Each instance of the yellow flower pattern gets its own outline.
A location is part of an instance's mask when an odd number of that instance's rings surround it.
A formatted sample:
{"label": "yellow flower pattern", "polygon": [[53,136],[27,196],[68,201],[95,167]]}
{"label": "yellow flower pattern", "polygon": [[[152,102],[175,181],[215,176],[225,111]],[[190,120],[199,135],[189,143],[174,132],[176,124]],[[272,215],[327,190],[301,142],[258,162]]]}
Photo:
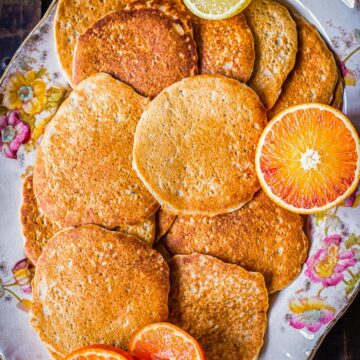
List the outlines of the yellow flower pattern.
{"label": "yellow flower pattern", "polygon": [[33,115],[40,113],[45,107],[47,101],[46,92],[46,83],[41,79],[37,78],[34,69],[24,74],[17,73],[9,79],[3,95],[3,105],[11,110],[22,109],[26,114]]}
{"label": "yellow flower pattern", "polygon": [[11,269],[12,274],[12,278],[5,280],[0,277],[0,299],[6,296],[6,295],[10,297],[10,299],[15,299],[17,302],[16,306],[20,309],[27,312],[31,310],[32,301],[26,297],[31,294],[32,290],[31,286],[31,282],[34,275],[34,268],[26,258],[19,260]]}
{"label": "yellow flower pattern", "polygon": [[[2,93],[0,93],[0,123],[3,125],[0,131],[4,132],[6,123],[16,116],[17,122],[23,124],[24,131],[18,134],[14,132],[12,138],[0,137],[0,152],[8,158],[17,159],[17,153],[22,146],[26,152],[31,152],[38,146],[46,127],[56,112],[58,108],[66,96],[67,91],[67,87],[60,85],[50,85],[51,78],[47,69],[43,67],[36,70],[28,66],[20,68],[24,71],[16,72],[9,76]],[[7,141],[1,141],[2,138]]]}
{"label": "yellow flower pattern", "polygon": [[293,313],[298,314],[304,313],[308,311],[321,310],[328,310],[334,313],[337,312],[335,308],[327,304],[322,298],[318,297],[313,297],[311,298],[296,298],[292,299],[289,303],[289,308]]}
{"label": "yellow flower pattern", "polygon": [[339,247],[334,244],[330,244],[327,253],[327,258],[326,256],[323,260],[319,260],[314,266],[314,269],[318,275],[322,278],[326,278],[331,276],[334,272],[334,270],[338,262],[339,251]]}
{"label": "yellow flower pattern", "polygon": [[309,332],[313,333],[317,332],[321,327],[327,324],[333,320],[336,313],[336,309],[327,303],[325,299],[317,296],[313,297],[302,298],[300,297],[291,299],[289,302],[289,308],[292,313],[289,318],[291,326],[296,329],[301,329],[306,328]]}

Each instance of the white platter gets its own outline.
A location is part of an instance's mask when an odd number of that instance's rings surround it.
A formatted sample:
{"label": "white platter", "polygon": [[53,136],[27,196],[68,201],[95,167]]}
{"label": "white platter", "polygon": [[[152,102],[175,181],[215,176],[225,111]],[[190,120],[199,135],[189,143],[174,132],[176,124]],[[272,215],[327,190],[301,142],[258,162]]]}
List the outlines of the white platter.
{"label": "white platter", "polygon": [[[24,258],[23,243],[19,221],[22,179],[31,169],[36,149],[44,128],[70,89],[57,61],[53,37],[53,22],[56,5],[55,0],[43,19],[26,40],[9,65],[0,83],[0,114],[11,114],[2,104],[2,96],[20,82],[25,84],[38,79],[46,89],[35,96],[41,104],[39,112],[34,104],[25,110],[19,106],[21,121],[31,125],[31,140],[26,145],[22,145],[11,154],[18,159],[10,159],[0,154],[0,353],[5,360],[50,359],[29,323],[27,310],[31,296],[30,278],[33,270]],[[307,220],[307,232],[312,242],[308,259],[299,277],[288,287],[272,297],[269,313],[269,324],[264,344],[259,360],[275,360],[290,359],[303,360],[312,358],[324,337],[355,298],[360,288],[360,188],[356,193],[341,206]],[[350,7],[353,1],[329,0],[283,0],[282,2],[305,17],[317,27],[337,55],[342,71],[347,83],[343,109],[360,131],[360,11]],[[336,248],[338,256],[330,277],[315,272],[314,264],[329,255],[331,249]],[[0,153],[4,144],[0,140]],[[9,134],[2,134],[5,140]]]}

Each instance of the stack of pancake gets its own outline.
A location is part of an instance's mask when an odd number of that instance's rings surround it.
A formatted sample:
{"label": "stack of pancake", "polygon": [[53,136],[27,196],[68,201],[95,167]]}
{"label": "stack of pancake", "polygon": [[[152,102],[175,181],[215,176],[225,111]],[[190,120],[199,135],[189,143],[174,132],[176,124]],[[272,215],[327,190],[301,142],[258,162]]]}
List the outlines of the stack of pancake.
{"label": "stack of pancake", "polygon": [[209,359],[256,359],[263,343],[268,305],[268,295],[284,288],[296,278],[307,255],[308,241],[303,231],[303,218],[274,204],[261,189],[255,173],[254,159],[257,142],[269,117],[292,105],[308,102],[320,102],[340,107],[343,87],[333,55],[315,28],[304,19],[293,15],[283,6],[272,0],[254,0],[244,12],[227,20],[207,21],[190,14],[180,0],[92,0],[86,1],[60,0],[54,27],[60,64],[74,89],[61,106],[48,127],[37,153],[34,171],[24,182],[21,218],[27,256],[36,267],[33,293],[32,324],[54,359],[64,359],[69,352],[84,345],[104,343],[126,348],[129,338],[144,325],[152,322],[169,321],[183,328],[200,341]]}

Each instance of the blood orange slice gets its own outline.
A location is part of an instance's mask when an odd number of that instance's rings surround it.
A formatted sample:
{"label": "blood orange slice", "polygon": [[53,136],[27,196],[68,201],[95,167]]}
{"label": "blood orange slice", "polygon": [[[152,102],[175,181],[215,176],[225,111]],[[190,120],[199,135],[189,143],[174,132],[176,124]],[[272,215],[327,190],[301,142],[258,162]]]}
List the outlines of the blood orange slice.
{"label": "blood orange slice", "polygon": [[345,115],[330,106],[318,104],[304,104],[291,107],[275,116],[268,124],[259,140],[256,155],[256,170],[262,187],[269,197],[280,206],[294,212],[306,214],[321,212],[338,204],[351,194],[355,189],[359,180],[360,157],[359,144],[359,138],[355,129]]}
{"label": "blood orange slice", "polygon": [[149,360],[153,359],[160,360],[168,360],[172,359],[181,360],[205,360],[205,355],[199,343],[191,336],[180,328],[168,323],[155,323],[146,326],[133,336],[129,344],[129,352],[136,357],[142,360]]}
{"label": "blood orange slice", "polygon": [[134,360],[133,357],[123,350],[115,347],[104,345],[94,345],[90,346],[86,346],[75,351],[71,354],[66,357],[66,360]]}

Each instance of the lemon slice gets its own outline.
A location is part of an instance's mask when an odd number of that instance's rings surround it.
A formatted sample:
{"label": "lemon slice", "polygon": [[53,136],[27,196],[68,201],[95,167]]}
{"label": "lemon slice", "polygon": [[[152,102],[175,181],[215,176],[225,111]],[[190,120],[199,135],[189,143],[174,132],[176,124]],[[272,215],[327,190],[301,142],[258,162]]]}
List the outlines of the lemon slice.
{"label": "lemon slice", "polygon": [[236,15],[242,11],[250,4],[252,0],[184,0],[185,4],[191,12],[199,17],[204,19],[215,20],[221,20],[229,18]]}

